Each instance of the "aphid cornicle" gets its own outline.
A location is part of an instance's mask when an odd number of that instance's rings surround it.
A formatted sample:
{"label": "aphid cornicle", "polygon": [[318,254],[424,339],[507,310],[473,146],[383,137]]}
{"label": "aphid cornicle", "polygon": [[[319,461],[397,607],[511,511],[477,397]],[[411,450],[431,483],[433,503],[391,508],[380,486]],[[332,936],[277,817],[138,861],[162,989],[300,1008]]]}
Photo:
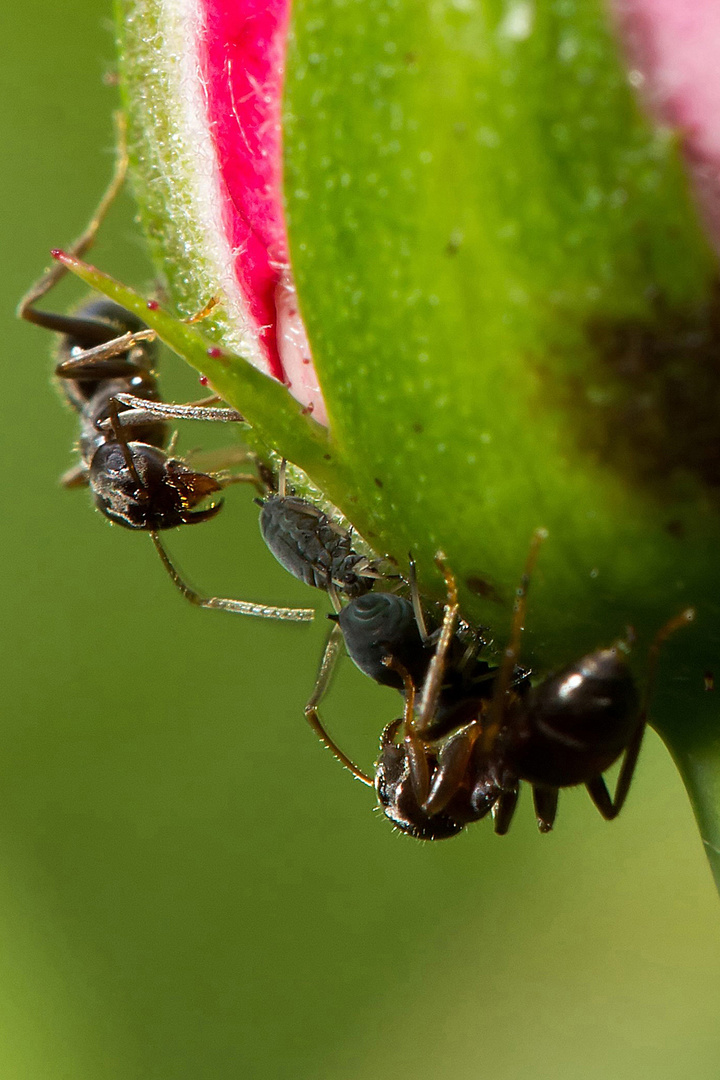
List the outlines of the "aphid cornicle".
{"label": "aphid cornicle", "polygon": [[[538,532],[519,594],[510,642],[500,666],[487,673],[468,668],[477,677],[475,686],[459,658],[458,603],[454,577],[439,558],[447,583],[448,596],[441,627],[435,633],[429,662],[427,658],[428,636],[420,619],[415,618],[417,637],[408,620],[410,608],[420,609],[416,592],[412,603],[393,597],[398,633],[393,636],[391,619],[382,638],[379,623],[366,634],[367,622],[348,615],[351,604],[337,617],[341,627],[345,621],[345,645],[359,667],[378,681],[399,684],[379,677],[379,665],[387,666],[402,683],[405,698],[404,715],[384,728],[374,777],[367,776],[342,753],[327,733],[317,711],[339,643],[330,641],[306,715],[317,734],[359,780],[374,787],[382,810],[398,829],[419,839],[445,839],[492,812],[497,834],[505,833],[511,824],[522,780],[531,784],[538,826],[544,833],[553,827],[560,788],[583,784],[603,818],[612,819],[619,813],[629,790],[646,724],[646,706],[641,706],[634,680],[618,648],[599,649],[533,687],[516,663],[530,571],[542,535]],[[649,688],[659,646],[671,632],[694,617],[690,608],[663,627],[651,648]],[[602,774],[622,756],[622,762],[613,798]]]}

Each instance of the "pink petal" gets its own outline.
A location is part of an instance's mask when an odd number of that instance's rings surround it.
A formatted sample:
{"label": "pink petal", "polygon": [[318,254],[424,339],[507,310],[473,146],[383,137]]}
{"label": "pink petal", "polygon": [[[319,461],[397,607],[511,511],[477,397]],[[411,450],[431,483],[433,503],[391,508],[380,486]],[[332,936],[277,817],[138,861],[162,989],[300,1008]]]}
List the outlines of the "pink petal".
{"label": "pink petal", "polygon": [[720,249],[720,0],[611,0],[625,39],[636,85],[641,85],[650,108],[662,121],[679,130],[683,148],[693,179],[702,211],[716,245]]}
{"label": "pink petal", "polygon": [[310,408],[318,422],[327,423],[327,417],[297,301],[288,260],[288,244],[282,198],[282,140],[280,114],[289,5],[288,0],[202,0],[205,31],[199,55],[208,118],[225,202],[223,220],[234,261],[234,270],[271,373],[286,383],[297,400]]}

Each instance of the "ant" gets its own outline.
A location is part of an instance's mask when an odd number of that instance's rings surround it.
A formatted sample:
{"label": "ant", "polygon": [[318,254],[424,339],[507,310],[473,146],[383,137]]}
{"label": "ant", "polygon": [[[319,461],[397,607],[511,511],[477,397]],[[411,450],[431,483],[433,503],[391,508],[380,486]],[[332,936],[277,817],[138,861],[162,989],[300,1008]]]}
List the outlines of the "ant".
{"label": "ant", "polygon": [[[168,419],[196,419],[243,423],[243,417],[231,408],[210,408],[206,403],[179,405],[162,403],[155,373],[155,333],[134,315],[108,299],[92,299],[71,316],[39,310],[36,305],[67,272],[63,264],[56,264],[32,287],[19,304],[18,315],[29,322],[62,335],[56,372],[66,398],[80,420],[80,463],[61,479],[66,487],[88,485],[98,509],[111,520],[129,529],[148,531],[166,569],[179,590],[195,605],[270,618],[307,622],[315,616],[311,609],[279,608],[217,597],[203,598],[182,580],[160,541],[159,530],[205,521],[217,515],[224,502],[217,496],[227,484],[246,481],[260,485],[254,476],[211,474],[196,471],[170,453]],[[122,138],[114,177],[89,225],[70,250],[80,257],[91,245],[107,211],[125,180],[127,157]]]}
{"label": "ant", "polygon": [[[609,821],[618,815],[626,799],[638,758],[647,721],[646,704],[641,706],[635,682],[617,647],[598,649],[534,686],[516,663],[525,614],[528,584],[544,531],[538,529],[517,596],[509,644],[498,667],[482,672],[460,657],[459,608],[456,582],[440,553],[435,560],[446,580],[447,597],[440,629],[427,636],[414,574],[411,578],[412,602],[383,593],[388,602],[368,619],[367,597],[350,603],[336,619],[348,652],[359,667],[377,681],[403,689],[405,700],[403,716],[384,727],[374,779],[362,772],[336,745],[320,721],[318,707],[329,681],[339,645],[339,634],[331,634],[305,716],[322,741],[360,781],[374,788],[383,812],[399,830],[424,841],[443,839],[458,834],[466,825],[493,813],[495,833],[507,833],[514,815],[521,781],[531,784],[538,827],[544,833],[554,825],[560,788],[583,784],[601,815]],[[659,648],[673,631],[695,618],[689,608],[663,626],[650,649],[647,697],[653,684]],[[614,797],[610,793],[602,774],[622,757]]]}

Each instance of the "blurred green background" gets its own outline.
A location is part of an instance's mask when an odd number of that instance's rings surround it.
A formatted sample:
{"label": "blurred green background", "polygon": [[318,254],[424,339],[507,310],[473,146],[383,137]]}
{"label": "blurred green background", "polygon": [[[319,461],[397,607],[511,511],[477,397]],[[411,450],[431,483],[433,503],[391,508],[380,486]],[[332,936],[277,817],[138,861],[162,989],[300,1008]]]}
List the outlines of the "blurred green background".
{"label": "blurred green background", "polygon": [[[46,264],[49,247],[68,243],[83,226],[111,171],[114,48],[109,15],[89,0],[63,5],[27,0],[0,13],[2,109],[3,329],[6,361],[2,400],[3,524],[3,728],[0,761],[0,1077],[39,1080],[198,1080],[202,1078],[475,1078],[710,1080],[720,1070],[720,911],[692,817],[674,768],[655,736],[648,740],[628,806],[615,824],[603,823],[581,790],[563,794],[556,833],[539,837],[526,796],[510,836],[498,840],[485,822],[449,843],[426,847],[394,833],[372,808],[372,798],[321,749],[302,719],[326,628],[286,627],[191,609],[172,590],[147,539],[109,525],[91,510],[85,492],[62,492],[56,478],[70,463],[76,423],[51,386],[48,335],[13,320],[15,301]],[[284,604],[319,602],[275,564],[260,541],[250,492],[235,489],[215,522],[170,537],[171,548],[190,577],[207,591]],[[344,747],[369,766],[381,726],[395,714],[397,701],[346,667],[325,712]],[[145,289],[150,279],[129,199],[117,205],[93,257],[100,266]],[[197,381],[173,356],[163,357],[163,380],[169,399],[197,396]],[[194,424],[180,435],[185,449],[210,441]],[[57,292],[61,306],[82,295],[71,283]]]}

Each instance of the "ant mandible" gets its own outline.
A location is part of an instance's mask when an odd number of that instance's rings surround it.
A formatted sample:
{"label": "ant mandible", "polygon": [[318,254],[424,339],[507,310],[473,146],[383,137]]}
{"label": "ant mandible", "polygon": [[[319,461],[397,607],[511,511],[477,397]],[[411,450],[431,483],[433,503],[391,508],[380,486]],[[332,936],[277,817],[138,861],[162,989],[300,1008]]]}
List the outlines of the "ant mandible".
{"label": "ant mandible", "polygon": [[[505,834],[512,821],[522,780],[531,784],[538,826],[545,833],[554,825],[560,788],[583,784],[601,815],[608,820],[617,816],[626,800],[638,758],[647,721],[646,702],[641,707],[634,680],[618,646],[596,650],[533,687],[516,663],[525,615],[527,588],[544,531],[538,529],[517,597],[510,639],[499,667],[486,672],[465,666],[459,683],[457,666],[462,636],[458,634],[459,606],[455,579],[440,554],[436,561],[446,580],[447,598],[441,626],[435,634],[431,656],[417,587],[411,575],[412,602],[385,593],[349,603],[337,620],[351,658],[376,681],[401,688],[405,697],[404,714],[383,730],[374,779],[362,772],[336,745],[317,714],[339,647],[339,634],[331,635],[306,715],[321,740],[358,779],[374,789],[383,812],[399,830],[422,840],[445,839],[492,812],[496,833]],[[672,631],[692,620],[695,612],[689,608],[663,626],[650,649],[646,701],[652,688],[659,649]],[[610,795],[602,773],[622,756],[614,797]],[[384,594],[387,602],[369,613],[367,600],[379,601]]]}

